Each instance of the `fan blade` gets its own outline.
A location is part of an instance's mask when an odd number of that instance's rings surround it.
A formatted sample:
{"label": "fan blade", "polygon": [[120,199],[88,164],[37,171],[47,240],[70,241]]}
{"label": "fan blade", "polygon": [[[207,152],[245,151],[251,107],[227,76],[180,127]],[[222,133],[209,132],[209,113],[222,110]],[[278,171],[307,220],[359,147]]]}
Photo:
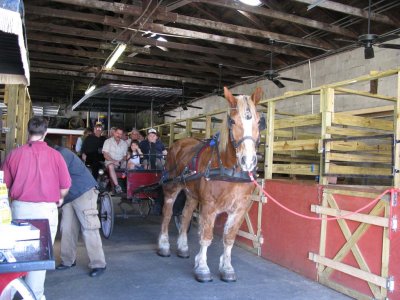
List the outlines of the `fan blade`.
{"label": "fan blade", "polygon": [[396,49],[400,49],[400,44],[379,44],[381,45],[376,45],[381,48]]}
{"label": "fan blade", "polygon": [[380,37],[379,37],[373,41],[375,42],[373,43],[381,43],[392,40],[399,38],[400,38],[400,35],[398,34],[391,34],[391,35]]}
{"label": "fan blade", "polygon": [[244,79],[248,79],[258,77],[257,75],[252,75],[250,76],[243,76],[240,78]]}
{"label": "fan blade", "polygon": [[299,83],[303,83],[303,80],[291,78],[283,77],[277,77],[277,79],[282,80],[295,82]]}
{"label": "fan blade", "polygon": [[340,38],[336,38],[333,40],[337,41],[351,43],[356,43],[359,41],[355,40],[351,40]]}
{"label": "fan blade", "polygon": [[189,104],[187,104],[187,107],[198,109],[202,109],[202,107],[197,106]]}
{"label": "fan blade", "polygon": [[283,83],[276,79],[272,79],[274,80],[270,80],[280,88],[284,88],[285,86]]}
{"label": "fan blade", "polygon": [[364,52],[365,59],[370,59],[374,58],[374,51],[372,47],[365,47]]}

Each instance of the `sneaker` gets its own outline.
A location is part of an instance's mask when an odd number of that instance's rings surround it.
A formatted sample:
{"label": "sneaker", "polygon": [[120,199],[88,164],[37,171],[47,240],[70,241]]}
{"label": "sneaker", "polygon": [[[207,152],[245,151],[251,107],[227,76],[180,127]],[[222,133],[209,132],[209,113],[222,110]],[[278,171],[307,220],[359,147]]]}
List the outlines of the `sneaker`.
{"label": "sneaker", "polygon": [[122,188],[118,185],[117,184],[114,188],[115,194],[121,194],[122,192]]}

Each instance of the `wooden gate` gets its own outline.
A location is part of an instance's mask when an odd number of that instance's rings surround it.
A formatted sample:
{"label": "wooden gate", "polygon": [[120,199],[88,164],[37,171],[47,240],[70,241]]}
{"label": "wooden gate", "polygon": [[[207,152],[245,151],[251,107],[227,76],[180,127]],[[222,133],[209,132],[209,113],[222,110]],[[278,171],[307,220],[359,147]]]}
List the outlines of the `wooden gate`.
{"label": "wooden gate", "polygon": [[339,217],[344,218],[332,221],[322,220],[321,235],[319,254],[309,252],[309,259],[318,264],[318,281],[330,287],[357,299],[385,299],[388,295],[388,291],[393,289],[394,279],[389,276],[390,231],[389,227],[390,221],[390,193],[382,197],[370,207],[366,209],[370,213],[362,213],[348,214],[364,206],[380,195],[382,191],[362,191],[351,188],[329,188],[324,189],[322,205],[312,205],[311,210],[324,216]]}

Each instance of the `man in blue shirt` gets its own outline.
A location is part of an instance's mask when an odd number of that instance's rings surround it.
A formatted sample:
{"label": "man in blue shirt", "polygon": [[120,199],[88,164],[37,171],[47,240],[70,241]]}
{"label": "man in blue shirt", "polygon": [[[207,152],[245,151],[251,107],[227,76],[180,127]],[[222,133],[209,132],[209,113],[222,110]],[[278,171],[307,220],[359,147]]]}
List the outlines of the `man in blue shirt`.
{"label": "man in blue shirt", "polygon": [[72,181],[72,185],[67,195],[64,200],[64,204],[62,207],[62,217],[60,230],[61,232],[61,264],[56,267],[57,270],[64,270],[76,266],[76,258],[78,238],[80,229],[81,229],[83,238],[89,259],[89,268],[91,268],[90,276],[94,277],[98,276],[104,272],[106,268],[105,256],[103,251],[101,238],[99,233],[100,223],[98,216],[97,204],[98,192],[96,188],[97,183],[91,173],[77,155],[65,148],[55,145],[54,148],[61,153],[67,165]]}

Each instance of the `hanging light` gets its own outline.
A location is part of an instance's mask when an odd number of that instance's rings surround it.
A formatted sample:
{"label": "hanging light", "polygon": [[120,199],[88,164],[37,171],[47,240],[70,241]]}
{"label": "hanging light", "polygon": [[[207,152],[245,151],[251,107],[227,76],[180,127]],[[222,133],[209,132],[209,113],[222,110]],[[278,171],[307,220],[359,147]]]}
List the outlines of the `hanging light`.
{"label": "hanging light", "polygon": [[127,46],[125,43],[119,43],[110,56],[107,60],[104,68],[109,70],[110,69],[111,69],[121,55],[123,53]]}
{"label": "hanging light", "polygon": [[95,90],[96,86],[97,85],[92,85],[89,87],[88,88],[85,92],[85,96],[86,95],[90,93]]}
{"label": "hanging light", "polygon": [[241,2],[248,5],[253,6],[259,6],[263,3],[261,1],[257,0],[238,0]]}

